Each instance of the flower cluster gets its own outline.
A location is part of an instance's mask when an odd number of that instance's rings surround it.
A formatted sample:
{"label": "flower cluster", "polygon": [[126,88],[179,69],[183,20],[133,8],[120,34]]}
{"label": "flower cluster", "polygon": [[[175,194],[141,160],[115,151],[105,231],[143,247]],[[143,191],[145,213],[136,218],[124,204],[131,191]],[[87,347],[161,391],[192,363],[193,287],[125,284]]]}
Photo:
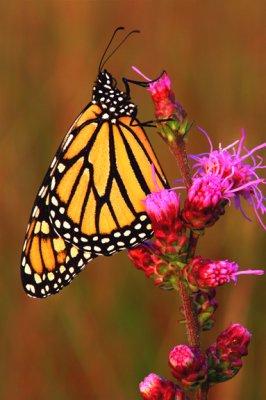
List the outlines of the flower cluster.
{"label": "flower cluster", "polygon": [[[155,374],[148,375],[140,385],[141,396],[146,400],[177,400],[186,398],[185,391],[194,389],[207,391],[210,386],[232,378],[242,367],[242,357],[246,355],[251,336],[247,329],[239,324],[232,324],[218,336],[215,343],[208,347],[205,353],[201,352],[198,338],[201,330],[210,330],[214,324],[214,313],[218,305],[216,298],[216,288],[230,282],[236,284],[238,275],[248,274],[263,275],[263,270],[240,270],[236,262],[225,260],[214,260],[195,255],[196,244],[204,229],[213,225],[225,213],[227,205],[234,204],[242,213],[247,218],[242,208],[241,201],[245,201],[253,208],[262,227],[266,229],[261,217],[266,211],[265,197],[262,192],[262,186],[266,183],[265,179],[259,177],[259,171],[265,168],[262,158],[256,152],[265,147],[265,143],[249,151],[244,145],[245,133],[243,129],[241,138],[225,148],[220,145],[218,150],[214,150],[209,137],[205,132],[210,144],[210,152],[191,156],[194,163],[195,174],[191,177],[187,162],[184,138],[189,126],[186,113],[176,101],[171,86],[169,78],[165,72],[157,81],[150,81],[144,75],[134,68],[139,73],[148,81],[146,85],[151,93],[155,108],[155,113],[161,134],[178,160],[187,190],[187,194],[182,207],[180,196],[172,189],[164,189],[148,195],[144,201],[146,211],[154,230],[154,240],[129,250],[129,256],[136,266],[162,288],[179,290],[182,301],[181,310],[188,328],[189,345],[176,345],[169,354],[169,364],[173,377],[177,380],[177,384]],[[179,145],[181,150],[176,150]]]}
{"label": "flower cluster", "polygon": [[[245,133],[243,129],[241,139],[224,148],[220,145],[219,150],[214,150],[209,137],[207,135],[211,147],[210,152],[198,155],[190,156],[195,162],[193,168],[196,169],[182,215],[191,228],[199,229],[213,224],[218,217],[224,213],[224,207],[227,203],[231,204],[233,199],[236,208],[240,209],[245,217],[241,205],[241,199],[247,201],[253,208],[262,227],[266,229],[261,217],[265,213],[266,209],[265,198],[263,194],[261,186],[266,184],[266,179],[258,177],[258,172],[264,168],[263,159],[255,153],[266,146],[266,142],[248,151],[244,145]],[[195,214],[198,209],[202,212],[202,224],[199,223],[200,218],[195,218]],[[206,213],[209,217],[213,212],[213,221],[210,217],[206,222]]]}
{"label": "flower cluster", "polygon": [[134,263],[137,268],[143,270],[146,276],[152,278],[156,284],[166,289],[171,289],[176,282],[178,269],[176,263],[178,259],[181,262],[183,255],[186,251],[188,240],[185,227],[180,216],[180,196],[173,191],[165,189],[148,195],[145,200],[146,211],[152,223],[155,238],[153,243],[147,242],[129,250],[128,254],[130,258]]}
{"label": "flower cluster", "polygon": [[239,324],[232,324],[220,334],[214,344],[208,347],[205,354],[201,354],[199,349],[184,345],[177,345],[169,352],[169,364],[173,377],[177,379],[178,384],[161,377],[153,373],[149,374],[140,385],[140,391],[144,400],[171,400],[188,399],[185,395],[185,391],[190,391],[198,387],[203,384],[207,387],[230,379],[235,376],[242,366],[242,357],[248,355],[248,346],[250,342],[251,336],[247,329]]}

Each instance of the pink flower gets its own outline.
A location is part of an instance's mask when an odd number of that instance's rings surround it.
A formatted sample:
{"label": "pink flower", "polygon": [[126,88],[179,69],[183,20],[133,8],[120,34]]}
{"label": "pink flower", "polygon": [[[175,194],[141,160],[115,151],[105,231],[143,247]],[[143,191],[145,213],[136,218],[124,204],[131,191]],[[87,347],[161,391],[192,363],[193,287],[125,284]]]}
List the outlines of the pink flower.
{"label": "pink flower", "polygon": [[149,194],[144,201],[147,213],[151,221],[155,239],[154,244],[161,254],[166,255],[171,253],[177,255],[181,252],[183,252],[187,244],[187,238],[185,228],[182,220],[180,216],[180,195],[178,195],[172,190],[163,189],[163,190]]}
{"label": "pink flower", "polygon": [[[260,214],[264,214],[266,210],[265,199],[262,192],[261,185],[265,185],[266,180],[258,176],[258,172],[266,167],[263,163],[263,158],[254,153],[266,146],[266,142],[248,151],[243,144],[245,137],[245,133],[243,129],[241,139],[224,148],[220,146],[219,150],[213,150],[211,142],[207,134],[205,133],[211,145],[210,153],[205,153],[193,156],[191,156],[196,162],[193,168],[198,168],[193,178],[192,191],[189,196],[190,198],[196,195],[197,187],[204,187],[202,181],[207,181],[213,185],[213,190],[210,191],[210,184],[205,191],[207,200],[207,204],[218,204],[223,199],[231,203],[231,199],[234,200],[236,207],[240,209],[245,217],[244,213],[241,207],[241,198],[247,201],[253,207],[257,217],[264,229],[266,229],[266,227],[262,221]],[[201,198],[204,198],[204,191],[201,190]]]}
{"label": "pink flower", "polygon": [[183,210],[182,211],[182,217],[187,227],[191,229],[203,229],[212,226],[224,213],[227,202],[224,198],[222,193],[223,181],[221,177],[213,175],[204,175],[206,176],[194,177],[192,184],[188,191],[188,195],[185,201]]}
{"label": "pink flower", "polygon": [[140,383],[139,388],[143,399],[148,400],[189,400],[185,394],[177,385],[172,382],[153,373],[151,373]]}
{"label": "pink flower", "polygon": [[238,271],[239,266],[234,262],[230,262],[227,260],[222,260],[214,261],[216,260],[207,259],[197,256],[187,265],[186,265],[182,271],[182,274],[187,281],[192,291],[205,290],[209,291],[209,288],[214,288],[218,286],[222,285],[231,281],[237,282],[237,276],[243,274],[251,274],[260,275],[264,274],[264,270],[252,270]]}
{"label": "pink flower", "polygon": [[194,388],[206,380],[207,367],[208,368],[206,356],[201,354],[199,350],[187,345],[176,345],[171,351],[169,355],[169,364],[171,368],[172,375],[179,380],[183,387],[192,387]]}
{"label": "pink flower", "polygon": [[148,194],[144,201],[146,210],[148,215],[151,220],[153,228],[155,229],[160,226],[167,225],[169,229],[173,229],[177,230],[182,227],[182,222],[180,218],[180,195],[178,195],[173,191],[164,189],[159,191]]}
{"label": "pink flower", "polygon": [[171,83],[169,77],[165,71],[162,74],[158,79],[154,80],[150,79],[141,72],[135,67],[132,67],[134,71],[141,75],[144,79],[148,81],[146,85],[151,93],[153,102],[155,107],[155,113],[156,117],[160,120],[164,120],[175,119],[181,123],[185,121],[187,116],[186,112],[182,107],[175,99],[174,93],[171,88]]}

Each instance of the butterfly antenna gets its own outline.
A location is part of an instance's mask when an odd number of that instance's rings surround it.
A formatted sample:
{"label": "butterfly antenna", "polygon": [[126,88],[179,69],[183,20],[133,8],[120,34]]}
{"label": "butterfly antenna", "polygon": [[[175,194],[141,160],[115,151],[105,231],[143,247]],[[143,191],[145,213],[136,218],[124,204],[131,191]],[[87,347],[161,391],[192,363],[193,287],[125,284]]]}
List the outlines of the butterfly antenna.
{"label": "butterfly antenna", "polygon": [[128,33],[124,38],[115,48],[108,57],[104,60],[104,56],[105,56],[113,40],[115,35],[118,30],[125,29],[122,27],[118,27],[114,32],[110,41],[101,59],[99,66],[99,72],[103,71],[102,70],[102,69],[106,63],[111,57],[122,45],[127,39],[130,36],[135,33],[140,33],[140,30],[133,30]]}
{"label": "butterfly antenna", "polygon": [[117,27],[114,31],[110,40],[106,47],[106,48],[101,58],[98,69],[98,72],[101,72],[103,66],[105,62],[103,63],[104,58],[107,52],[110,47],[111,43],[112,43],[114,38],[119,30],[123,30],[126,28],[122,27]]}

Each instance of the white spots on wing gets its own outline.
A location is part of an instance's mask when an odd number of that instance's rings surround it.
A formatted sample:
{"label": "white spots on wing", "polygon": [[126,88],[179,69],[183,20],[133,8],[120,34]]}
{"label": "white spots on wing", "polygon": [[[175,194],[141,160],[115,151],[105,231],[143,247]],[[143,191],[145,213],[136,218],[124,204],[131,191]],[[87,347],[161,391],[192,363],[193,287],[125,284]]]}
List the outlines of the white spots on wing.
{"label": "white spots on wing", "polygon": [[70,229],[71,227],[71,225],[66,221],[63,222],[63,227],[67,229]]}
{"label": "white spots on wing", "polygon": [[65,150],[72,140],[73,139],[73,135],[71,133],[66,140],[63,146],[63,150]]}
{"label": "white spots on wing", "polygon": [[26,288],[27,291],[32,293],[35,294],[35,288],[32,284],[28,284],[27,283]]}
{"label": "white spots on wing", "polygon": [[140,218],[141,221],[145,221],[147,219],[147,215],[141,215]]}
{"label": "white spots on wing", "polygon": [[96,252],[100,252],[101,250],[102,249],[98,246],[94,246],[93,248]]}
{"label": "white spots on wing", "polygon": [[24,270],[25,274],[30,275],[32,274],[32,271],[29,265],[30,264],[26,264]]}
{"label": "white spots on wing", "polygon": [[57,168],[60,174],[61,173],[66,169],[64,168],[66,168],[64,164],[60,163],[59,163]]}
{"label": "white spots on wing", "polygon": [[141,233],[137,235],[141,238],[145,238],[146,237],[146,233]]}
{"label": "white spots on wing", "polygon": [[54,190],[56,183],[55,177],[52,177],[51,184],[51,190]]}
{"label": "white spots on wing", "polygon": [[58,206],[58,201],[54,195],[51,199],[51,203],[56,206]]}
{"label": "white spots on wing", "polygon": [[142,226],[141,223],[139,223],[137,224],[133,227],[137,230],[141,229]]}
{"label": "white spots on wing", "polygon": [[91,258],[91,253],[90,252],[86,252],[83,254],[85,259],[87,260]]}
{"label": "white spots on wing", "polygon": [[54,159],[53,159],[51,164],[50,166],[51,170],[54,166],[57,160],[57,159],[55,156]]}
{"label": "white spots on wing", "polygon": [[[58,220],[55,220],[55,226],[59,229],[61,227],[61,223],[60,220],[56,219]],[[67,236],[65,235],[64,235],[65,237]],[[70,238],[70,235],[69,236]]]}
{"label": "white spots on wing", "polygon": [[53,272],[49,272],[47,275],[49,281],[53,281],[55,278],[55,276]]}
{"label": "white spots on wing", "polygon": [[63,265],[62,264],[59,268],[60,273],[63,274],[66,270],[65,266]]}
{"label": "white spots on wing", "polygon": [[33,210],[32,216],[35,218],[37,218],[37,217],[39,214],[39,209],[36,205]]}

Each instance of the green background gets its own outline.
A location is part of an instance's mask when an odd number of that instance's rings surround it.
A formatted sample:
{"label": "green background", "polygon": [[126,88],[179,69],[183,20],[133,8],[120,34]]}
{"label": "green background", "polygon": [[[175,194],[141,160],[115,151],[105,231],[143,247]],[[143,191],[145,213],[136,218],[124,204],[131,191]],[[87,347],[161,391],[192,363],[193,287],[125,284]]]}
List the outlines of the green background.
{"label": "green background", "polygon": [[[164,68],[169,73],[176,96],[193,120],[208,132],[216,146],[221,142],[225,146],[239,138],[243,126],[248,134],[246,144],[249,149],[265,140],[266,122],[265,102],[266,82],[266,1],[147,1],[60,1],[43,1],[3,0],[0,4],[1,25],[0,100],[0,181],[1,185],[0,210],[1,217],[0,238],[0,399],[66,400],[77,399],[108,400],[139,399],[138,383],[151,371],[170,378],[167,362],[168,352],[175,344],[186,343],[183,326],[179,324],[179,302],[175,293],[161,291],[129,262],[126,252],[108,258],[100,257],[91,263],[73,283],[60,294],[46,300],[34,300],[25,296],[20,282],[19,263],[24,234],[33,200],[46,170],[64,134],[76,116],[91,98],[91,93],[101,55],[115,27],[122,25],[129,30],[139,28],[142,34],[132,36],[106,65],[122,87],[121,78],[139,79],[130,67],[135,65],[151,78],[157,77]],[[249,400],[266,399],[265,304],[265,277],[241,277],[238,284],[220,288],[218,292],[219,307],[215,329],[202,335],[204,347],[213,342],[218,333],[232,322],[243,323],[253,335],[248,358],[244,358],[244,367],[236,378],[211,390],[210,399]],[[244,268],[262,268],[265,262],[265,235],[251,210],[247,210],[254,221],[250,224],[233,208],[201,239],[198,251],[201,256],[234,260]],[[170,182],[180,177],[174,161],[153,128],[147,131]],[[148,93],[138,87],[132,87],[132,98],[139,106],[139,117],[143,122],[153,118],[153,108]],[[208,151],[208,143],[197,129],[193,127],[189,143],[189,152]]]}

